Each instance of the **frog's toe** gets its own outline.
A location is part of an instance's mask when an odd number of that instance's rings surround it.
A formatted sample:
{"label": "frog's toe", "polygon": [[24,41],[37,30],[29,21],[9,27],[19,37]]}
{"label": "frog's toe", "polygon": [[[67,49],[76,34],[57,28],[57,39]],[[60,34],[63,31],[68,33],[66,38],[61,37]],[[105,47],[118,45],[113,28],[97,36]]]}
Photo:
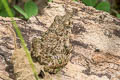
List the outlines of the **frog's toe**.
{"label": "frog's toe", "polygon": [[61,70],[61,68],[54,69],[44,68],[44,71],[50,73],[51,74],[55,74]]}

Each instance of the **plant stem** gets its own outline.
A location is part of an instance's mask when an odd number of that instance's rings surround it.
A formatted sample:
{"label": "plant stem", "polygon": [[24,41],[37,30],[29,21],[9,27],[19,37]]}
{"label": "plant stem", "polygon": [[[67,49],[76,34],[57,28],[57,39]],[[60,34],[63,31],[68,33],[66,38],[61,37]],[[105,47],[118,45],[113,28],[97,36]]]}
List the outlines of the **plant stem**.
{"label": "plant stem", "polygon": [[36,79],[37,80],[39,80],[37,73],[37,72],[34,65],[29,51],[27,47],[26,48],[26,44],[22,35],[20,29],[19,29],[17,24],[13,17],[13,14],[8,5],[6,0],[2,0],[2,2],[5,8],[8,13],[8,14],[10,17],[12,21],[12,23],[15,29],[17,34],[21,41],[22,46],[24,49],[26,53],[26,55],[30,64],[33,71],[34,75]]}

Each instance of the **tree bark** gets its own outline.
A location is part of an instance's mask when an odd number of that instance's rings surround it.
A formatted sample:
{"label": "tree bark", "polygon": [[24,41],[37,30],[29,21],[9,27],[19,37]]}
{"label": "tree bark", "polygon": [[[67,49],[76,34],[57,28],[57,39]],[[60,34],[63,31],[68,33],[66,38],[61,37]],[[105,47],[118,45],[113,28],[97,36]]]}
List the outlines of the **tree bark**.
{"label": "tree bark", "polygon": [[[68,64],[62,70],[59,74],[59,80],[110,80],[119,80],[120,78],[120,20],[110,15],[109,13],[97,10],[91,7],[85,6],[83,3],[79,2],[68,2],[67,5],[67,9],[72,10],[74,10],[74,15],[72,18],[73,24],[71,42],[74,48],[73,51],[72,56]],[[44,13],[42,16],[38,16],[30,18],[30,20],[26,21],[16,18],[15,19],[23,35],[29,49],[30,49],[31,43],[32,38],[36,36],[39,37],[41,36],[41,33],[45,32],[49,27],[52,23],[56,15],[64,15],[65,13],[65,3],[61,0],[52,0],[54,1],[49,3],[49,7],[44,8]],[[10,78],[14,78],[11,65],[10,62],[10,58],[14,49],[14,47],[13,34],[8,30],[8,26],[13,27],[11,23],[11,22],[10,18],[6,18],[0,17],[0,72],[9,74]],[[53,80],[56,80],[57,75],[53,75]],[[20,42],[19,38],[17,38],[17,39],[17,43],[19,46]]]}

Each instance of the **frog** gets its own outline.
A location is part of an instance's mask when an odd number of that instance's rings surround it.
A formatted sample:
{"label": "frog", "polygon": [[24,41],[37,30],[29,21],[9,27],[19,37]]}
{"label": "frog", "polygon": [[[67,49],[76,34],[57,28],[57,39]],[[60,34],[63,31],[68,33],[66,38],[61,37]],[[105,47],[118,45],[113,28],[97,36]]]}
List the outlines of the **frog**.
{"label": "frog", "polygon": [[71,33],[72,25],[72,20],[71,22],[72,16],[73,16],[71,12],[66,12],[66,14],[64,16],[56,15],[56,17],[55,17],[53,22],[46,32],[45,31],[42,35],[41,33],[41,38],[35,37],[32,39],[31,52],[31,56],[33,60],[33,61],[37,63],[37,61],[40,65],[44,65],[43,69],[45,73],[46,72],[47,72],[51,74],[55,74],[60,71],[63,67],[65,67],[70,60],[71,53],[73,48],[71,43],[70,42]]}

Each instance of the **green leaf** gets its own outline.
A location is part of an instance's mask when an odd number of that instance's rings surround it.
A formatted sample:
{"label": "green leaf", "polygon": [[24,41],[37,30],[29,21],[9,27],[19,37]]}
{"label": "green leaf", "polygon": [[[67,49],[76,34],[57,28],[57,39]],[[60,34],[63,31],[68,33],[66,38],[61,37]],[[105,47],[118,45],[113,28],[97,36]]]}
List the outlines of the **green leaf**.
{"label": "green leaf", "polygon": [[76,2],[79,0],[72,0]]}
{"label": "green leaf", "polygon": [[16,11],[17,11],[27,19],[28,19],[28,15],[25,13],[23,9],[16,5],[14,7]]}
{"label": "green leaf", "polygon": [[38,13],[38,8],[36,4],[32,1],[29,1],[25,3],[24,8],[25,11],[28,16],[28,18],[33,17],[31,16],[36,16]]}
{"label": "green leaf", "polygon": [[120,14],[116,14],[117,17],[120,18]]}
{"label": "green leaf", "polygon": [[99,3],[96,7],[96,9],[101,10],[108,12],[110,12],[110,3],[106,1]]}
{"label": "green leaf", "polygon": [[0,11],[3,7],[1,0],[0,1]]}
{"label": "green leaf", "polygon": [[[0,10],[0,16],[5,17],[10,17],[6,11],[4,7]],[[14,17],[15,13],[13,9],[11,9],[13,15]]]}
{"label": "green leaf", "polygon": [[8,17],[8,15],[5,9],[2,9],[0,12],[0,16],[4,17]]}
{"label": "green leaf", "polygon": [[95,5],[97,1],[98,0],[82,0],[82,2],[88,6],[95,6]]}
{"label": "green leaf", "polygon": [[54,0],[48,0],[48,2],[52,2]]}

